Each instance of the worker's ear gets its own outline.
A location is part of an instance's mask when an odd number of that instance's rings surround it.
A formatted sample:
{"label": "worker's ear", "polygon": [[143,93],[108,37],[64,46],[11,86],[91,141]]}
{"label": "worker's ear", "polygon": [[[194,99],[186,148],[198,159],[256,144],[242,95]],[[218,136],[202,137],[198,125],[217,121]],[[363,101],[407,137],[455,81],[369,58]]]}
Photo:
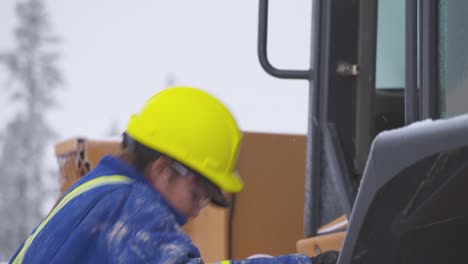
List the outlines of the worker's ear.
{"label": "worker's ear", "polygon": [[170,167],[172,163],[172,159],[166,156],[161,156],[150,164],[147,169],[147,177],[156,188],[159,189],[163,187],[168,184],[170,175]]}

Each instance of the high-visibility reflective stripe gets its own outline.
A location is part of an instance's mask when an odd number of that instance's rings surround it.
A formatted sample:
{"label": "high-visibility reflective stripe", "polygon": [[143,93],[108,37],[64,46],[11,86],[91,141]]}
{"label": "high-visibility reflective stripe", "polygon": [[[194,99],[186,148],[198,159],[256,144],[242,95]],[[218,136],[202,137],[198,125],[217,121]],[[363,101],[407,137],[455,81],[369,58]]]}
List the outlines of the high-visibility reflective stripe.
{"label": "high-visibility reflective stripe", "polygon": [[34,233],[28,237],[20,251],[13,261],[12,264],[22,263],[25,254],[29,246],[30,246],[34,239],[48,222],[51,218],[71,200],[79,195],[92,189],[103,185],[116,184],[129,183],[133,180],[125,176],[119,175],[115,175],[111,176],[102,176],[89,181],[84,183],[73,190],[64,197],[60,202],[42,222],[36,229]]}
{"label": "high-visibility reflective stripe", "polygon": [[207,263],[210,264],[229,264],[230,262],[230,260],[225,260],[223,261],[217,262]]}

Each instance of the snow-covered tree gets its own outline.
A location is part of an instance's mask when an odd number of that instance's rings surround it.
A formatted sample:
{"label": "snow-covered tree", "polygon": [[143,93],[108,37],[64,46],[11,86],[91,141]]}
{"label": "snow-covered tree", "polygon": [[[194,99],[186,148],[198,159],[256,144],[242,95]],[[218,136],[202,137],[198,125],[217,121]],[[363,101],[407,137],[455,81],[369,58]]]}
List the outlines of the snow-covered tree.
{"label": "snow-covered tree", "polygon": [[53,49],[58,40],[51,32],[45,5],[42,0],[27,0],[19,2],[16,6],[16,12],[19,24],[14,31],[16,42],[15,48],[9,51],[0,52],[0,62],[8,73],[9,79],[5,88],[11,99],[11,104],[18,107],[3,106],[3,112],[12,109],[19,109],[6,126],[2,134],[0,148],[0,173],[2,180],[0,187],[0,214],[3,218],[0,222],[0,236],[3,240],[0,244],[0,259],[9,259],[14,251],[40,221],[44,217],[40,211],[48,188],[44,184],[44,177],[51,177],[44,165],[44,157],[47,144],[53,139],[54,133],[46,121],[46,113],[55,103],[54,91],[62,85],[61,73],[56,64],[59,56]]}

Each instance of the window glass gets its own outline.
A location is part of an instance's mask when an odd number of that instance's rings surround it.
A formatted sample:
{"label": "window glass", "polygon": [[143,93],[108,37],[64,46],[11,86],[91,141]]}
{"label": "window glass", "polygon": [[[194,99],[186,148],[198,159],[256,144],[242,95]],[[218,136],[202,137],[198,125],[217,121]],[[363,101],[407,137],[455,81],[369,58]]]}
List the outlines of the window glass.
{"label": "window glass", "polygon": [[448,117],[468,112],[468,15],[468,1],[462,0],[441,0],[439,4],[439,66],[440,108],[442,117]]}
{"label": "window glass", "polygon": [[378,2],[377,31],[376,75],[376,89],[383,89],[394,88],[403,89],[405,82],[405,17],[405,0],[383,0]]}

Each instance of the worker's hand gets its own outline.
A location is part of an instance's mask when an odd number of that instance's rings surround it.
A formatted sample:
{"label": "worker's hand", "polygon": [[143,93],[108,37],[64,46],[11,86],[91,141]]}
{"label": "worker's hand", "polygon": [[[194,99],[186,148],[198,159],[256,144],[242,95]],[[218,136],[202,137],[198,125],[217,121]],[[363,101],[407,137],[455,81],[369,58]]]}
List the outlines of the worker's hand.
{"label": "worker's hand", "polygon": [[338,259],[338,254],[340,254],[336,251],[327,251],[315,257],[311,257],[312,264],[336,264]]}

